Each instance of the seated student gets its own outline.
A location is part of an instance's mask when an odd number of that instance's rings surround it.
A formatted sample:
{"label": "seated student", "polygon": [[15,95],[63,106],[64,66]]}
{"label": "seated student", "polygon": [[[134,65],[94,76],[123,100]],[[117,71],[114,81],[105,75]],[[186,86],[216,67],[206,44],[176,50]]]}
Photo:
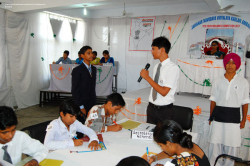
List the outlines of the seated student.
{"label": "seated student", "polygon": [[76,63],[74,64],[82,64],[83,60],[83,57],[82,59],[81,55],[79,50],[78,55],[79,58],[76,59]]}
{"label": "seated student", "polygon": [[13,165],[14,165],[20,162],[22,158],[22,153],[33,157],[33,159],[24,165],[27,166],[38,166],[41,161],[46,158],[46,157],[48,153],[48,149],[41,143],[37,140],[33,139],[28,135],[24,132],[20,131],[16,131],[17,122],[17,118],[15,113],[12,108],[4,106],[0,106],[0,165],[4,166]]}
{"label": "seated student", "polygon": [[94,65],[99,65],[100,63],[100,58],[97,57],[97,52],[95,51],[92,52],[93,56],[93,61],[91,61],[91,64]]}
{"label": "seated student", "polygon": [[150,166],[150,164],[146,161],[140,157],[136,156],[131,156],[126,158],[125,158],[120,161],[116,166]]}
{"label": "seated student", "polygon": [[65,50],[63,54],[63,57],[61,57],[57,60],[59,61],[53,62],[53,64],[60,64],[58,63],[62,62],[62,64],[72,64],[72,62],[70,58],[68,58],[69,54],[69,51],[67,50]]}
{"label": "seated student", "polygon": [[103,51],[103,56],[100,61],[100,65],[103,65],[103,63],[112,63],[114,67],[114,58],[112,57],[110,57],[109,52],[106,50]]}
{"label": "seated student", "polygon": [[80,114],[80,109],[75,103],[73,100],[64,100],[62,104],[60,105],[59,112],[60,117],[59,118],[52,121],[48,126],[46,130],[47,131],[44,142],[44,145],[50,150],[62,149],[68,147],[79,146],[83,144],[83,140],[79,139],[75,139],[74,136],[76,136],[76,132],[80,132],[86,134],[90,139],[88,147],[92,149],[97,150],[99,146],[98,141],[98,139],[96,133],[91,129],[81,123],[77,120],[76,121],[76,116]]}
{"label": "seated student", "polygon": [[[153,162],[176,155],[175,159],[173,159],[171,163],[175,164],[177,166],[181,165],[198,166],[211,166],[207,157],[200,147],[192,142],[192,136],[183,131],[180,125],[176,122],[172,120],[165,120],[162,124],[158,124],[154,130],[154,131],[153,135],[154,139],[161,148],[163,151],[155,156],[149,157],[149,161],[150,165]],[[147,156],[143,156],[144,159],[147,160]]]}
{"label": "seated student", "polygon": [[[118,93],[113,93],[108,96],[106,101],[105,104],[99,107],[100,106],[93,106],[89,112],[89,113],[85,122],[85,125],[91,128],[97,132],[101,132],[112,131],[116,132],[121,130],[122,128],[122,126],[121,125],[117,125],[112,122],[116,120],[115,119],[114,116],[125,106],[125,102],[121,95]],[[96,114],[99,116],[94,116]]]}

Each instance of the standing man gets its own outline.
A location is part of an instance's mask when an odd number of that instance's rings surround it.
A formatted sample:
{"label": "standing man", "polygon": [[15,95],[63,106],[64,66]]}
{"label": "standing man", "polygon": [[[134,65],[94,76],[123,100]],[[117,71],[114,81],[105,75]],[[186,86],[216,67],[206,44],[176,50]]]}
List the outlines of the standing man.
{"label": "standing man", "polygon": [[159,59],[160,62],[154,67],[153,72],[153,79],[149,75],[149,71],[142,69],[140,75],[152,86],[149,98],[149,104],[147,108],[147,123],[157,124],[162,121],[166,119],[173,119],[173,109],[174,95],[177,87],[177,83],[179,76],[179,69],[177,65],[170,61],[168,54],[171,47],[171,44],[167,38],[163,37],[159,37],[154,39],[152,45],[152,50],[151,52],[154,58],[155,59]]}
{"label": "standing man", "polygon": [[69,54],[69,51],[67,50],[65,50],[63,54],[63,57],[61,57],[57,60],[59,61],[53,62],[53,64],[60,64],[58,63],[62,62],[62,64],[72,64],[72,62],[70,58],[68,58]]}
{"label": "standing man", "polygon": [[84,59],[82,64],[74,68],[72,72],[72,89],[71,91],[76,104],[80,107],[82,115],[82,116],[77,119],[82,122],[84,125],[85,121],[85,118],[87,115],[89,111],[96,103],[96,93],[95,89],[96,85],[96,71],[97,71],[96,67],[90,64],[90,63],[93,59],[92,48],[89,46],[85,46],[80,49],[80,51],[81,57]]}
{"label": "standing man", "polygon": [[[246,79],[235,73],[240,67],[241,63],[241,59],[236,53],[231,53],[227,54],[223,60],[224,67],[226,71],[225,74],[215,79],[212,86],[211,96],[209,100],[211,100],[210,111],[210,115],[209,124],[211,124],[210,131],[209,140],[210,144],[209,149],[209,153],[208,155],[211,165],[214,165],[215,159],[221,154],[227,154],[236,157],[238,157],[241,144],[241,129],[245,127],[246,120],[247,116],[249,100],[249,85]],[[232,166],[234,165],[234,162],[227,159],[223,162],[219,161],[217,165]],[[241,118],[240,111],[240,107],[242,107],[242,116]]]}

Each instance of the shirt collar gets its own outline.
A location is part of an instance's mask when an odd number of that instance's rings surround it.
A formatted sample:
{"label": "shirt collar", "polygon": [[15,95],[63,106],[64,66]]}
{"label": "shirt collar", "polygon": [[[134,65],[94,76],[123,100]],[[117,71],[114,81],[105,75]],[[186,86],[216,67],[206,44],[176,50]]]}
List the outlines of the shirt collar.
{"label": "shirt collar", "polygon": [[[237,77],[239,75],[236,73],[232,80],[230,82],[234,81]],[[224,74],[224,79],[228,81],[228,80],[225,76]]]}
{"label": "shirt collar", "polygon": [[13,142],[12,144],[14,138],[16,134],[15,132],[15,134],[11,141],[5,144],[1,144],[0,142],[0,148],[1,148],[6,145],[11,146],[13,146]]}
{"label": "shirt collar", "polygon": [[165,59],[162,63],[161,61],[162,66],[163,66],[170,62],[170,58]]}
{"label": "shirt collar", "polygon": [[67,129],[66,125],[62,122],[61,117],[58,118],[60,125],[60,129],[62,129],[67,130]]}
{"label": "shirt collar", "polygon": [[91,62],[89,66],[88,66],[83,60],[82,62],[87,68],[91,67]]}

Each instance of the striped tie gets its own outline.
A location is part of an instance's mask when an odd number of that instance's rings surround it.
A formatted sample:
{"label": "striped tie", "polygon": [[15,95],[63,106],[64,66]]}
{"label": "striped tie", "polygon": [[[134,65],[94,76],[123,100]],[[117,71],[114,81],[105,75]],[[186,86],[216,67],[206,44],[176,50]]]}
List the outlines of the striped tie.
{"label": "striped tie", "polygon": [[8,152],[7,153],[7,149],[8,145],[4,146],[2,148],[4,151],[3,160],[4,160],[10,163],[11,165],[12,163],[12,161],[10,156]]}
{"label": "striped tie", "polygon": [[[157,70],[154,80],[154,83],[155,81],[158,85],[158,82],[160,74],[160,69],[162,65],[161,64],[160,62],[157,68]],[[154,102],[157,98],[157,92],[153,87],[153,91],[152,96]]]}

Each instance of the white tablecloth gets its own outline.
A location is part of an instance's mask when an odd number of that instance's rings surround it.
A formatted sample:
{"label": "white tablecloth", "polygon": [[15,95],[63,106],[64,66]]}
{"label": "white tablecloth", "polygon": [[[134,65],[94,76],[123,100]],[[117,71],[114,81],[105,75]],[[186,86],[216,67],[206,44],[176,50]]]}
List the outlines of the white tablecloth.
{"label": "white tablecloth", "polygon": [[[224,74],[225,70],[223,64],[223,60],[219,59],[207,60],[209,59],[178,59],[178,67],[181,69],[178,84],[177,92],[181,92],[198,93],[206,95],[210,95],[211,93],[211,86],[208,86],[209,82],[211,85],[215,78]],[[243,60],[240,69],[236,72],[240,75],[244,77],[245,73],[245,63]]]}
{"label": "white tablecloth", "polygon": [[[102,134],[104,141],[107,150],[97,151],[93,152],[79,153],[70,153],[70,150],[85,150],[88,143],[86,142],[81,146],[64,149],[54,151],[48,154],[47,159],[51,159],[62,160],[65,162],[60,166],[88,166],[86,165],[93,166],[114,166],[122,159],[126,157],[133,156],[138,156],[140,157],[145,154],[147,146],[150,152],[158,153],[162,151],[159,146],[155,142],[151,140],[143,140],[131,139],[131,131],[124,129],[120,130],[122,131],[116,132],[106,132]],[[165,164],[166,161],[171,161],[171,159],[166,159],[156,162],[158,163]],[[153,163],[152,166],[153,166],[157,163]],[[23,164],[25,162],[19,162]]]}
{"label": "white tablecloth", "polygon": [[[74,67],[78,66],[78,64],[50,64],[50,69],[51,77],[49,90],[56,91],[72,92],[71,91],[71,74]],[[96,88],[96,95],[99,96],[106,96],[112,93],[112,84],[113,76],[116,71],[116,67],[110,66],[95,66],[97,69]]]}

